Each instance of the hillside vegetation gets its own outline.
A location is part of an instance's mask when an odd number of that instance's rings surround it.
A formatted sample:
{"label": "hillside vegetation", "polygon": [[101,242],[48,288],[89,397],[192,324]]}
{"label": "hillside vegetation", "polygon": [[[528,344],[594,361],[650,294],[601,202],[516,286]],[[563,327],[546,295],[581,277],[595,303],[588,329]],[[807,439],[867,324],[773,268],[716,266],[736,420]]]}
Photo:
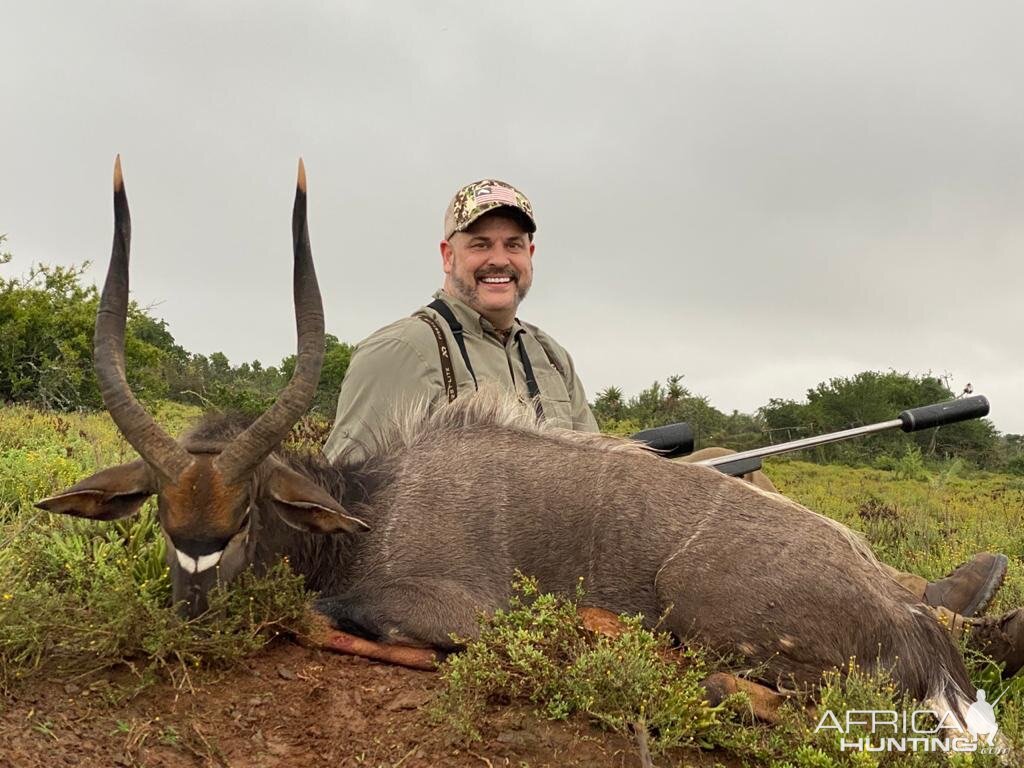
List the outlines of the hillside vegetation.
{"label": "hillside vegetation", "polygon": [[[616,386],[598,393],[592,406],[603,431],[625,436],[645,428],[686,420],[694,429],[697,446],[723,445],[739,450],[889,420],[904,409],[953,398],[945,380],[929,374],[867,371],[848,378],[834,378],[809,388],[806,402],[771,398],[753,414],[724,413],[713,406],[709,397],[689,391],[678,373],[629,398]],[[102,408],[92,368],[92,336],[98,297],[96,286],[82,284],[83,267],[53,267],[40,264],[21,277],[0,278],[0,403],[23,403],[60,411]],[[192,353],[176,343],[167,323],[133,302],[129,308],[126,332],[126,373],[134,392],[145,404],[166,401],[256,413],[266,409],[294,371],[294,354],[287,354],[276,366],[254,361],[232,364],[222,352]],[[1024,437],[1001,434],[985,419],[912,435],[897,432],[820,448],[804,459],[886,467],[910,452],[919,452],[926,462],[957,457],[975,467],[1024,475]],[[354,348],[328,333],[322,375],[311,412],[332,422],[338,394]],[[0,254],[0,265],[11,260],[10,254]]]}

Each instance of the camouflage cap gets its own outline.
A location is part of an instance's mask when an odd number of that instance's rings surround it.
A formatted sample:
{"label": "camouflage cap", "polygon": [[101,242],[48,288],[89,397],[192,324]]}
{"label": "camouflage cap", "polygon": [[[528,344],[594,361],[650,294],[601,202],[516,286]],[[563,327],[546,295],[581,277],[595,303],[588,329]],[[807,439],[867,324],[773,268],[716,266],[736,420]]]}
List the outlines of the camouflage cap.
{"label": "camouflage cap", "polygon": [[524,194],[506,182],[493,179],[484,179],[466,185],[456,193],[445,212],[444,221],[444,239],[448,239],[456,232],[463,231],[484,214],[500,207],[508,207],[517,211],[525,217],[526,231],[532,233],[536,231],[536,224],[531,203]]}

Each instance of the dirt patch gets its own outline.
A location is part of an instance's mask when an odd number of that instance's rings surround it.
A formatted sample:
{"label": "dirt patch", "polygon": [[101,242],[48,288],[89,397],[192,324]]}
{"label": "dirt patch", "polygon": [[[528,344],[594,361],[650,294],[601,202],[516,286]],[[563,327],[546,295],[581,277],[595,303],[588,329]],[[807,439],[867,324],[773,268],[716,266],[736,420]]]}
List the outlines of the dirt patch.
{"label": "dirt patch", "polygon": [[[149,687],[127,702],[114,702],[127,678],[37,682],[0,703],[0,765],[4,768],[146,766],[151,768],[329,766],[388,766],[392,768],[518,766],[639,766],[635,745],[580,721],[550,724],[517,707],[495,712],[483,726],[484,741],[467,746],[445,728],[433,725],[425,710],[441,685],[437,674],[414,671],[281,643],[253,658],[243,670],[193,678],[191,690],[179,690],[169,683]],[[694,750],[655,761],[659,765],[709,765],[723,762],[723,756]]]}

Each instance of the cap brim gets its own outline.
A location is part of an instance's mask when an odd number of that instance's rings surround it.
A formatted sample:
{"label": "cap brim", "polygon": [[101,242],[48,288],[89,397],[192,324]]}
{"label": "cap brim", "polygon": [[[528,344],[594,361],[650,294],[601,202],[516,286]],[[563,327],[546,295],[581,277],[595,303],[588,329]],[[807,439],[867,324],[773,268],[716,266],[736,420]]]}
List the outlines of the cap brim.
{"label": "cap brim", "polygon": [[456,232],[464,232],[483,216],[499,209],[504,209],[520,222],[523,226],[524,231],[530,234],[534,234],[537,230],[537,226],[535,220],[526,211],[519,207],[502,202],[494,202],[492,203],[486,203],[479,207],[478,211],[460,228],[453,231],[448,234],[446,239],[451,237]]}

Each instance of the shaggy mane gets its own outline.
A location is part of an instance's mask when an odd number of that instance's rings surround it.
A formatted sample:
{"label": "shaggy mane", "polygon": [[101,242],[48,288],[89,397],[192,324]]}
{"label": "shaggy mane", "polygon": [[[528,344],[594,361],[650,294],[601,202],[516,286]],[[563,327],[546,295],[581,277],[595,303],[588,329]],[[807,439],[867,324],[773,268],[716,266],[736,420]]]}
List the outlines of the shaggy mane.
{"label": "shaggy mane", "polygon": [[[460,398],[431,410],[429,402],[421,400],[401,409],[393,411],[385,426],[369,445],[361,446],[368,457],[388,457],[441,433],[489,426],[542,435],[554,440],[575,445],[584,445],[599,450],[653,455],[655,452],[638,442],[597,433],[581,432],[554,426],[539,419],[533,407],[523,403],[514,396],[498,388],[484,387],[472,396]],[[346,464],[346,450],[336,460]]]}
{"label": "shaggy mane", "polygon": [[[461,398],[431,410],[429,402],[424,400],[393,410],[382,429],[365,443],[351,445],[332,461],[320,454],[295,453],[286,446],[278,446],[273,454],[293,468],[309,477],[358,515],[363,511],[364,503],[395,476],[396,468],[406,450],[437,438],[439,434],[490,427],[539,435],[567,445],[584,446],[591,450],[633,453],[654,457],[658,454],[641,443],[622,438],[555,427],[538,419],[534,408],[501,389],[485,387],[471,396]],[[188,450],[198,453],[216,453],[255,421],[254,417],[231,413],[207,412],[183,437],[182,443]]]}
{"label": "shaggy mane", "polygon": [[195,453],[210,453],[219,452],[226,444],[239,435],[255,421],[256,417],[233,411],[222,412],[216,411],[206,411],[182,436],[180,442],[188,450]]}

